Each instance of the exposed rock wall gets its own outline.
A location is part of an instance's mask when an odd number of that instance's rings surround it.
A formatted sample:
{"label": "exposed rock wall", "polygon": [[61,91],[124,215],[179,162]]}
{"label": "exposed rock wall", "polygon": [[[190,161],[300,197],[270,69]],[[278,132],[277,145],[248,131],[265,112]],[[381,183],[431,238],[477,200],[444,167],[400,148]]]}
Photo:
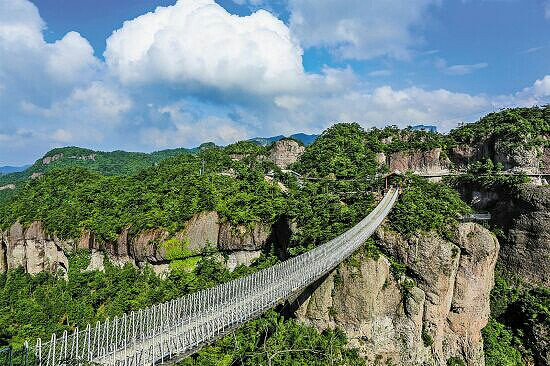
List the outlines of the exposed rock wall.
{"label": "exposed rock wall", "polygon": [[68,261],[63,251],[63,247],[66,243],[61,241],[55,237],[46,234],[40,222],[34,222],[28,228],[24,229],[21,224],[17,223],[13,225],[10,229],[0,234],[0,270],[4,271],[12,268],[23,267],[27,273],[35,274],[43,271],[56,272],[59,270],[66,272],[68,265]]}
{"label": "exposed rock wall", "polygon": [[501,247],[499,260],[502,265],[502,270],[513,275],[518,275],[525,281],[534,285],[550,286],[550,186],[538,186],[531,184],[524,184],[515,192],[509,192],[490,190],[473,190],[466,186],[459,188],[463,200],[469,202],[475,210],[492,212],[492,224],[502,229]]}
{"label": "exposed rock wall", "polygon": [[252,261],[259,257],[262,250],[277,240],[281,240],[281,246],[289,240],[274,234],[271,226],[259,222],[251,228],[243,226],[234,226],[227,222],[222,222],[216,212],[203,212],[194,216],[186,223],[183,231],[174,235],[165,230],[157,229],[147,230],[133,237],[129,236],[129,228],[123,229],[115,242],[99,242],[91,231],[84,231],[78,240],[61,240],[46,233],[41,222],[35,221],[26,229],[19,223],[14,224],[10,229],[0,234],[0,272],[21,266],[28,272],[33,274],[44,271],[55,272],[59,269],[67,270],[68,261],[64,251],[75,249],[91,250],[92,259],[89,269],[104,269],[103,260],[105,255],[115,264],[122,265],[130,263],[139,267],[149,264],[159,273],[167,271],[169,262],[164,244],[167,239],[175,238],[185,242],[189,250],[198,255],[208,247],[216,247],[220,250],[228,252],[227,266],[232,270],[241,264],[250,265]]}
{"label": "exposed rock wall", "polygon": [[550,149],[541,147],[511,147],[500,141],[487,140],[474,145],[463,145],[451,148],[449,155],[450,159],[458,168],[465,168],[468,164],[479,160],[490,159],[495,163],[501,163],[505,170],[514,171],[521,171],[534,174],[541,173],[550,173]]}
{"label": "exposed rock wall", "polygon": [[309,297],[299,299],[296,314],[299,319],[320,329],[340,327],[348,334],[352,346],[358,347],[370,363],[385,364],[389,362],[400,365],[445,365],[448,358],[457,357],[463,358],[467,365],[479,366],[484,364],[481,330],[487,322],[489,311],[489,294],[493,284],[493,272],[499,249],[498,241],[490,232],[476,224],[466,223],[458,228],[454,242],[444,240],[432,234],[406,240],[398,234],[383,230],[379,230],[381,248],[399,261],[407,265],[409,275],[416,281],[416,285],[405,291],[403,285],[392,276],[390,264],[386,258],[380,257],[376,260],[362,256],[359,266],[341,264],[335,272],[331,273]]}
{"label": "exposed rock wall", "polygon": [[505,239],[503,240],[500,258],[503,270],[521,277],[524,281],[537,285],[550,286],[550,186],[544,186],[524,185],[516,196],[510,197],[505,197],[495,202],[491,209],[494,222],[503,228]]}
{"label": "exposed rock wall", "polygon": [[282,139],[274,143],[269,153],[268,160],[271,161],[279,167],[279,168],[284,169],[288,168],[288,166],[297,161],[300,156],[304,153],[305,147],[297,142],[293,140],[289,139]]}
{"label": "exposed rock wall", "polygon": [[51,156],[47,156],[42,159],[42,163],[45,165],[47,165],[53,162],[62,158],[63,158],[64,154],[63,153],[59,153]]}
{"label": "exposed rock wall", "polygon": [[[386,160],[386,165],[389,167],[390,171],[397,171],[404,172],[411,171],[424,174],[440,174],[449,171],[450,160],[442,153],[442,148],[436,148],[426,151],[420,150],[402,151],[393,153],[388,156],[384,156]],[[381,155],[377,160],[381,161]]]}

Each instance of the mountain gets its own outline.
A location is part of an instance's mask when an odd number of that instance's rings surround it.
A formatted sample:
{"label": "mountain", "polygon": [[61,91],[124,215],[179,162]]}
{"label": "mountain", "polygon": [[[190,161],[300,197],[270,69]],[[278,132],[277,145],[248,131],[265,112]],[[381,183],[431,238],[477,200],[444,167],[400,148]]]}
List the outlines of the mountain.
{"label": "mountain", "polygon": [[280,135],[269,137],[257,137],[247,140],[257,144],[261,146],[268,146],[275,142],[285,138],[291,138],[299,141],[307,146],[313,143],[319,135],[314,134],[310,135],[302,133],[296,133],[298,134],[293,134],[289,136]]}
{"label": "mountain", "polygon": [[0,175],[8,174],[13,173],[19,172],[23,171],[29,167],[30,165],[26,164],[28,165],[18,166],[0,166]]}
{"label": "mountain", "polygon": [[248,141],[253,142],[261,146],[268,146],[274,142],[278,141],[286,137],[283,135],[276,135],[278,136],[266,137],[256,137],[248,140]]}
{"label": "mountain", "polygon": [[151,153],[129,152],[119,150],[108,152],[70,146],[71,147],[56,148],[51,150],[33,164],[24,168],[5,174],[0,174],[0,187],[11,187],[8,189],[0,190],[0,202],[11,197],[23,182],[37,177],[53,169],[77,166],[84,167],[106,176],[119,176],[132,175],[148,167],[151,167],[168,158],[184,154],[193,153],[199,151],[199,147],[191,149],[180,148],[156,151]]}
{"label": "mountain", "polygon": [[297,140],[302,142],[305,146],[308,146],[314,142],[316,142],[315,141],[319,135],[313,134],[307,135],[309,134],[300,133],[296,133],[298,134],[293,134],[289,136],[289,137]]}

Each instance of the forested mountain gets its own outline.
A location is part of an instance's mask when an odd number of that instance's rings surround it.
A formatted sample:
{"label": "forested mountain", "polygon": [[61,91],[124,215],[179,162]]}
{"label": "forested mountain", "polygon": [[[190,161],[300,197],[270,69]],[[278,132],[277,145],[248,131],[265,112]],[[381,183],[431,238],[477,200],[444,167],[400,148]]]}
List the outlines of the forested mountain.
{"label": "forested mountain", "polygon": [[[487,366],[541,364],[546,363],[550,316],[548,281],[544,278],[548,228],[545,188],[528,183],[524,175],[509,179],[500,173],[522,171],[544,173],[550,160],[550,106],[530,109],[520,108],[493,113],[446,135],[393,127],[366,130],[354,123],[339,123],[326,130],[306,147],[290,138],[265,146],[257,141],[243,141],[222,148],[209,143],[193,150],[177,149],[148,154],[119,152],[105,153],[72,147],[52,150],[23,173],[1,177],[3,184],[20,184],[0,205],[0,268],[6,272],[0,275],[0,344],[22,345],[23,340],[66,330],[218,284],[269,266],[322,244],[354,225],[374,207],[385,182],[371,178],[377,173],[399,170],[433,174],[457,170],[458,176],[436,183],[409,173],[393,179],[404,189],[386,224],[355,255],[339,266],[311,296],[315,306],[288,304],[284,311],[267,314],[181,362],[185,365],[240,364],[244,365],[277,364],[361,365],[375,362],[429,362],[441,358],[449,365],[474,364],[484,358]],[[513,217],[529,214],[540,225],[523,246],[537,248],[530,253],[515,253],[511,248],[522,240],[523,219],[505,223],[498,218],[485,226],[460,222],[480,204],[465,193],[475,190],[480,195],[499,194],[499,202],[515,199]],[[25,256],[16,259],[15,249],[28,250],[34,245],[56,249],[60,266],[46,267],[47,257],[38,267]],[[538,269],[514,264],[520,255],[540,264]],[[495,287],[490,296],[499,238],[501,247]],[[379,334],[369,327],[388,321],[392,324],[387,333]],[[485,199],[484,210],[504,211],[498,203]],[[433,300],[450,295],[450,309]],[[528,207],[516,203],[528,196],[537,199]],[[194,227],[210,239],[191,235]],[[282,167],[291,169],[301,176],[284,173]],[[382,340],[394,348],[378,347]],[[361,333],[357,324],[373,333]],[[410,337],[408,345],[399,337]],[[235,260],[244,255],[251,260]]]}

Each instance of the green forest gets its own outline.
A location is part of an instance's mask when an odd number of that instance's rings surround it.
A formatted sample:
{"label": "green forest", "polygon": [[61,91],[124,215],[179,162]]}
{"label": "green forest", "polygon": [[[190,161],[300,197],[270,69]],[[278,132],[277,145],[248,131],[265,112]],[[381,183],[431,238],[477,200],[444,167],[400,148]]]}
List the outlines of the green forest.
{"label": "green forest", "polygon": [[[89,252],[70,252],[68,275],[43,273],[32,276],[17,268],[0,275],[0,345],[21,346],[25,339],[47,336],[197,291],[242,276],[313,248],[347,230],[364,217],[376,204],[384,181],[372,179],[375,173],[386,173],[388,168],[377,163],[375,154],[415,149],[425,150],[439,147],[444,150],[462,143],[470,144],[485,138],[503,138],[511,144],[547,144],[536,137],[550,131],[550,107],[530,109],[518,109],[490,114],[476,123],[459,128],[446,135],[393,127],[366,130],[356,123],[339,123],[325,130],[290,169],[302,175],[302,181],[265,159],[271,149],[246,140],[222,148],[209,143],[193,150],[178,149],[149,154],[118,152],[104,153],[72,147],[52,150],[47,156],[63,153],[65,157],[97,155],[93,160],[60,159],[40,168],[41,159],[27,171],[0,177],[0,184],[17,181],[18,189],[0,199],[0,230],[6,230],[17,221],[25,225],[40,219],[48,232],[62,239],[78,239],[84,230],[91,230],[102,243],[114,242],[122,229],[129,227],[131,236],[152,228],[162,228],[175,235],[194,214],[204,211],[217,211],[222,220],[252,228],[258,223],[273,224],[282,219],[292,221],[301,229],[292,235],[290,244],[285,253],[269,247],[251,267],[241,266],[232,272],[218,262],[211,252],[203,254],[192,268],[174,268],[166,278],[160,278],[149,268],[137,269],[130,265],[120,267],[107,263],[104,272],[85,270],[90,259]],[[339,330],[320,333],[281,313],[271,311],[183,361],[181,365],[328,365],[335,364],[358,365],[366,364],[354,349],[348,347],[345,334]],[[389,217],[389,227],[407,237],[432,230],[443,237],[450,237],[459,217],[472,212],[453,187],[466,183],[489,187],[522,185],[524,178],[488,179],[502,168],[486,161],[474,164],[460,182],[433,183],[410,174],[399,179],[403,192]],[[487,366],[524,365],[524,355],[532,354],[534,345],[529,330],[535,323],[549,324],[549,289],[530,287],[498,275],[491,301],[492,317],[483,333]],[[524,127],[519,130],[501,127],[519,123]],[[31,173],[41,171],[44,175],[28,180]],[[273,182],[264,178],[266,174],[274,177]],[[284,192],[276,181],[288,188]]]}

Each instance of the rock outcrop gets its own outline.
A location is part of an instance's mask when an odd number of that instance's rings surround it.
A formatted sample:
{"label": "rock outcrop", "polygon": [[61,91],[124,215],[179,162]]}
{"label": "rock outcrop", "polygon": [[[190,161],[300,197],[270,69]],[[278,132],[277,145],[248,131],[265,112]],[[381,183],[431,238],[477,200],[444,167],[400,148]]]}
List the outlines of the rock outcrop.
{"label": "rock outcrop", "polygon": [[452,243],[433,234],[408,239],[384,229],[378,231],[380,248],[407,266],[407,274],[416,282],[412,282],[405,277],[395,278],[388,260],[382,256],[377,259],[366,258],[364,254],[359,254],[359,265],[342,264],[321,283],[310,296],[299,300],[299,306],[296,314],[299,319],[320,329],[340,327],[347,333],[352,346],[358,347],[370,363],[409,365],[444,365],[450,357],[459,357],[469,366],[479,366],[484,364],[483,345],[480,331],[487,323],[489,312],[489,294],[493,284],[493,272],[499,249],[498,241],[490,232],[475,223],[460,224]]}
{"label": "rock outcrop", "polygon": [[242,264],[248,266],[249,266],[257,259],[261,256],[261,251],[236,251],[230,253],[227,258],[226,263],[227,268],[232,271],[237,267]]}
{"label": "rock outcrop", "polygon": [[216,211],[197,213],[186,223],[182,231],[174,235],[163,229],[151,229],[130,237],[130,228],[124,228],[114,242],[99,242],[91,231],[84,230],[78,240],[62,240],[47,234],[41,222],[35,221],[26,229],[19,223],[12,225],[10,229],[0,234],[0,272],[21,266],[28,272],[33,274],[44,271],[55,272],[60,269],[67,271],[68,263],[65,252],[75,249],[89,250],[91,254],[90,270],[94,269],[103,270],[104,266],[103,259],[107,256],[112,263],[122,266],[127,263],[140,267],[151,265],[156,272],[161,274],[167,271],[170,260],[167,256],[164,241],[174,238],[185,243],[188,250],[199,255],[209,247],[227,252],[228,258],[225,264],[232,270],[241,264],[249,265],[260,256],[262,250],[276,241],[282,241],[276,247],[286,247],[291,233],[290,229],[284,229],[284,223],[276,223],[273,230],[271,225],[257,223],[251,228],[239,225],[232,225],[228,222],[221,222]]}
{"label": "rock outcrop", "polygon": [[257,251],[265,246],[271,234],[271,227],[260,223],[255,224],[253,228],[251,229],[241,225],[234,226],[226,222],[221,224],[218,239],[218,248],[225,251],[239,251],[243,250],[248,251]]}
{"label": "rock outcrop", "polygon": [[[449,171],[450,161],[442,152],[441,147],[429,150],[419,150],[401,151],[393,153],[388,156],[384,156],[386,160],[385,164],[389,167],[390,171],[396,171],[405,172],[410,171],[423,174],[441,174]],[[381,161],[381,156],[379,156],[377,160]]]}
{"label": "rock outcrop", "polygon": [[490,159],[495,163],[501,163],[505,171],[521,171],[533,174],[541,173],[545,174],[550,173],[550,149],[536,146],[531,147],[521,146],[515,146],[511,147],[507,144],[500,141],[486,140],[473,145],[462,145],[454,147],[450,150],[449,155],[450,160],[459,168],[465,168],[468,164],[479,160]]}
{"label": "rock outcrop", "polygon": [[42,163],[45,165],[47,165],[53,162],[62,158],[63,158],[64,154],[63,153],[59,153],[51,156],[47,156],[42,159]]}
{"label": "rock outcrop", "polygon": [[287,169],[289,165],[297,161],[300,156],[304,153],[305,147],[294,140],[290,139],[282,139],[274,143],[269,153],[268,160],[272,162],[282,169]]}
{"label": "rock outcrop", "polygon": [[11,228],[0,235],[0,270],[5,270],[19,267],[23,267],[27,273],[35,274],[43,271],[56,272],[59,270],[66,273],[68,266],[68,261],[66,256],[63,251],[64,242],[61,241],[54,236],[48,235],[40,222],[33,222],[28,228],[24,229],[22,225],[18,223],[14,224]]}
{"label": "rock outcrop", "polygon": [[204,212],[196,215],[186,223],[184,231],[177,235],[179,239],[188,241],[188,249],[196,252],[200,252],[208,246],[216,247],[218,243],[218,237],[220,229],[219,217],[217,212],[212,211],[210,212]]}
{"label": "rock outcrop", "polygon": [[502,269],[514,275],[518,275],[525,281],[535,285],[550,286],[550,186],[523,185],[515,196],[499,196],[498,200],[493,201],[493,205],[486,207],[492,211],[493,221],[503,228],[504,238],[499,259],[502,264]]}
{"label": "rock outcrop", "polygon": [[480,211],[490,211],[492,218],[492,224],[502,229],[500,255],[499,259],[503,271],[513,275],[517,275],[524,281],[537,286],[541,285],[550,286],[550,187],[530,184],[523,184],[517,190],[511,191],[502,190],[473,189],[467,185],[461,186],[459,190],[464,201],[469,202],[474,209]]}

